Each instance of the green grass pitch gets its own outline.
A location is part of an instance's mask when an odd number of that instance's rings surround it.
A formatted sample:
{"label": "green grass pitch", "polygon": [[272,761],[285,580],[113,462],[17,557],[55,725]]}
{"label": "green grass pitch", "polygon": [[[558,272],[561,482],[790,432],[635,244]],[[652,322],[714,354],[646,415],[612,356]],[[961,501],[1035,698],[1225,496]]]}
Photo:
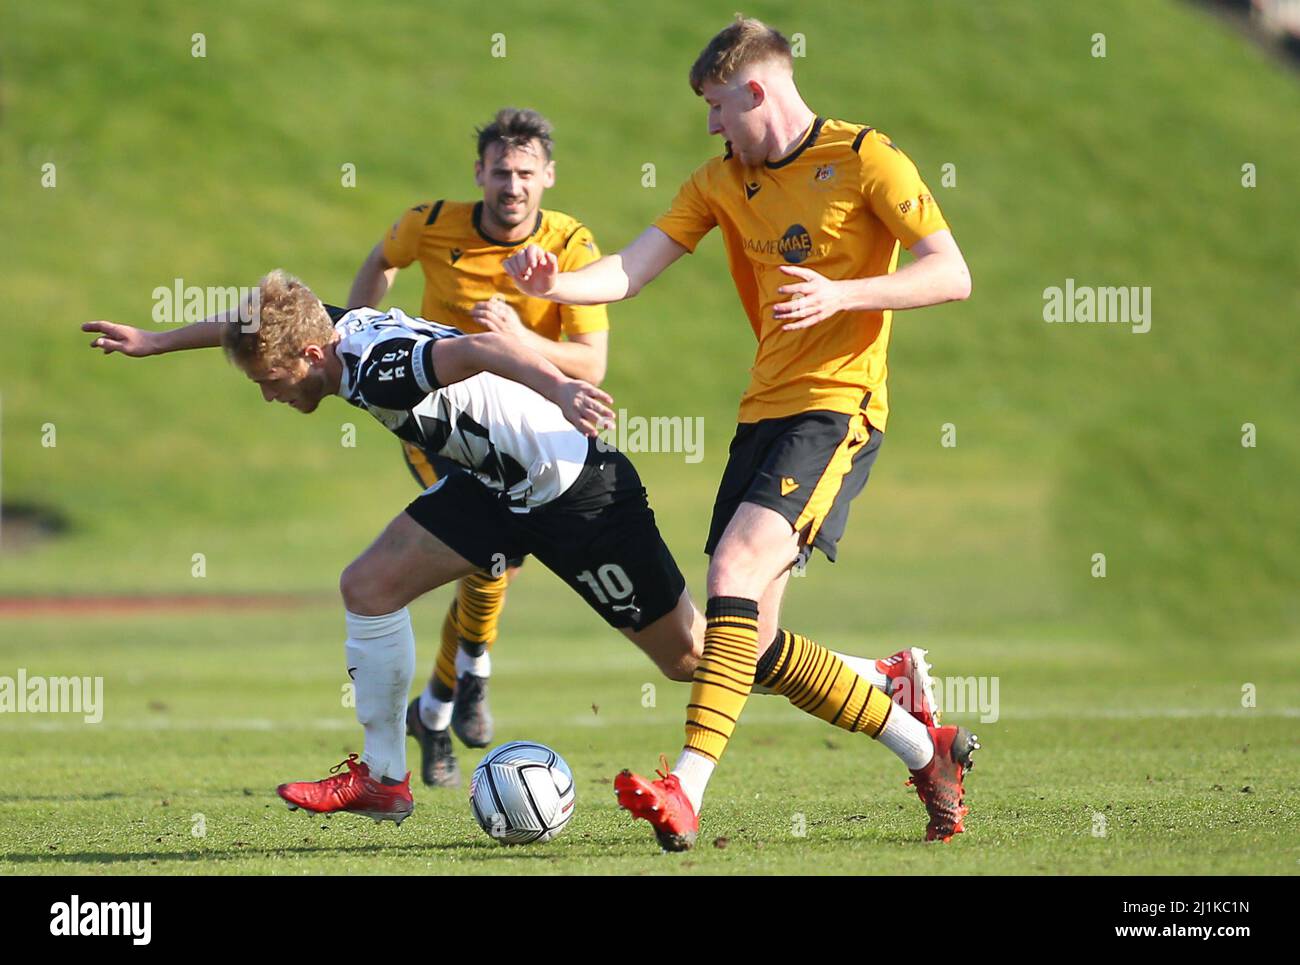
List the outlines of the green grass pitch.
{"label": "green grass pitch", "polygon": [[[576,816],[559,838],[545,845],[499,846],[476,826],[464,790],[415,788],[416,811],[400,828],[349,815],[313,818],[286,810],[272,790],[281,781],[315,778],[359,745],[360,732],[341,697],[340,618],[329,609],[193,618],[9,622],[48,670],[104,675],[107,714],[96,726],[67,715],[0,723],[6,784],[0,795],[0,872],[77,874],[406,873],[836,873],[1187,874],[1294,874],[1300,865],[1294,769],[1295,715],[1267,709],[1300,704],[1300,686],[1265,690],[1256,709],[1245,709],[1215,660],[1193,664],[1161,654],[1123,660],[1103,645],[1061,637],[930,639],[939,673],[964,676],[994,669],[1000,677],[1001,719],[983,724],[974,713],[953,717],[977,730],[985,746],[970,778],[968,831],[946,846],[923,844],[924,813],[893,756],[864,737],[837,731],[771,696],[753,696],[706,800],[699,846],[687,855],[661,855],[647,828],[616,808],[610,780],[622,766],[650,770],[659,752],[678,748],[687,687],[660,681],[648,661],[571,607],[559,582],[532,566],[513,590],[492,687],[500,740],[537,739],[558,749],[574,769],[578,792]],[[431,659],[440,606],[416,607],[422,664]],[[1264,649],[1256,668],[1262,680],[1290,674],[1286,647]],[[465,777],[483,753],[459,750]],[[254,657],[247,640],[265,641]]]}
{"label": "green grass pitch", "polygon": [[[274,610],[153,614],[0,616],[0,673],[104,676],[105,719],[0,712],[0,873],[801,873],[1296,874],[1300,869],[1297,755],[1300,534],[1300,385],[1294,374],[1300,87],[1248,41],[1185,2],[788,4],[757,0],[744,9],[806,39],[796,76],[815,110],[882,128],[919,164],[968,258],[975,283],[969,302],[897,315],[890,355],[890,432],[833,567],[820,560],[790,590],[783,622],[838,650],[881,657],[904,646],[928,646],[940,676],[997,678],[998,720],[955,715],[984,741],[970,780],[968,832],[945,847],[923,845],[923,810],[887,751],[803,716],[776,697],[753,697],[709,793],[698,849],[667,857],[615,805],[609,780],[624,766],[645,772],[680,746],[686,688],[669,683],[535,562],[511,590],[491,688],[500,739],[543,740],[566,756],[579,782],[576,819],[552,844],[502,849],[473,824],[465,793],[416,789],[417,811],[403,827],[287,813],[272,791],[283,780],[316,778],[360,743],[360,731],[341,700],[343,617],[334,590],[340,570],[415,493],[392,439],[360,412],[327,402],[311,420],[268,405],[215,355],[134,361],[95,355],[77,325],[95,317],[147,325],[156,286],[249,284],[275,265],[299,274],[326,299],[342,300],[360,260],[402,210],[424,199],[473,197],[471,131],[505,103],[537,107],[556,123],[559,180],[545,204],[578,215],[612,252],[660,213],[686,174],[718,149],[685,76],[694,54],[734,11],[734,0],[666,0],[643,9],[566,3],[315,5],[277,12],[251,0],[178,5],[7,5],[0,37],[0,292],[7,349],[0,354],[0,496],[62,518],[59,537],[27,546],[0,525],[0,594],[316,593],[319,605]],[[754,348],[715,236],[632,302],[614,307],[608,388],[630,415],[703,417],[704,459],[635,454],[665,535],[698,598],[703,588],[702,538]],[[1152,288],[1151,331],[1043,323],[1043,290],[1070,280]],[[414,605],[423,677],[448,592]],[[418,309],[419,273],[403,273],[389,302]],[[495,32],[505,33],[507,57],[491,57]]]}

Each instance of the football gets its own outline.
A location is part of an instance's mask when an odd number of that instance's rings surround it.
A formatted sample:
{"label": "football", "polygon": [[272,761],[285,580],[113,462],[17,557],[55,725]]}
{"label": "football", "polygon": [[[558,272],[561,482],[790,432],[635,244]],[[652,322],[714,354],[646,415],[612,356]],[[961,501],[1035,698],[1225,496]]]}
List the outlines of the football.
{"label": "football", "polygon": [[516,740],[494,749],[479,763],[472,776],[470,787],[471,810],[480,827],[499,843],[512,845],[545,842],[557,836],[572,818],[575,802],[575,787],[571,769],[558,753],[542,744]]}

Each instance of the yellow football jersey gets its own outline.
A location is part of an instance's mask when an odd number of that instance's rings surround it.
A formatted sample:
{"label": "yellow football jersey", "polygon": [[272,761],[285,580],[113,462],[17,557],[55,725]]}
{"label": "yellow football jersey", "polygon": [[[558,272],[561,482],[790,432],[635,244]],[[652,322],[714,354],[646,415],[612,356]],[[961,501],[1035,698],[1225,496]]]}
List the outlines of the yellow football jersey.
{"label": "yellow football jersey", "polygon": [[383,255],[391,265],[403,268],[418,260],[426,278],[421,313],[425,319],[451,325],[469,333],[485,331],[468,313],[475,303],[500,295],[512,306],[525,326],[547,338],[559,341],[559,337],[608,330],[606,307],[561,305],[522,294],[502,268],[504,260],[525,244],[534,243],[557,255],[561,271],[574,271],[601,257],[591,232],[579,221],[559,212],[539,210],[533,234],[513,245],[491,238],[481,226],[482,203],[441,201],[423,203],[407,211],[393,226],[383,242]]}
{"label": "yellow football jersey", "polygon": [[730,151],[701,165],[680,189],[669,210],[654,225],[690,251],[713,226],[721,227],[731,275],[758,342],[751,380],[740,404],[739,421],[750,422],[813,410],[857,412],[870,391],[866,414],[872,425],[884,431],[888,414],[886,358],[892,311],[842,312],[806,329],[784,332],[772,308],[790,298],[776,289],[800,280],[779,270],[782,264],[802,265],[836,281],[882,275],[896,269],[900,242],[907,247],[948,225],[913,163],[884,135],[870,127],[818,117],[798,146],[781,160],[747,168]]}

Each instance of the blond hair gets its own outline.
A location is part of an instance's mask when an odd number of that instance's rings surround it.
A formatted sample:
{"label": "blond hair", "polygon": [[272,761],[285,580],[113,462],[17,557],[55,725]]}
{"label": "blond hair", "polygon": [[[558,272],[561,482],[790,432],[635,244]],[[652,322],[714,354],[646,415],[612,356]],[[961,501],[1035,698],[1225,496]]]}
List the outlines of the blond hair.
{"label": "blond hair", "polygon": [[275,269],[262,278],[250,304],[246,303],[241,313],[240,323],[226,325],[222,333],[222,346],[231,361],[246,371],[255,364],[268,369],[286,365],[301,354],[303,349],[309,344],[328,345],[334,336],[333,325],[321,302],[303,282],[281,269]]}
{"label": "blond hair", "polygon": [[786,37],[760,20],[737,13],[734,22],[713,37],[690,68],[689,83],[697,95],[701,95],[705,82],[724,84],[739,71],[750,65],[767,61],[776,61],[793,70],[792,48]]}

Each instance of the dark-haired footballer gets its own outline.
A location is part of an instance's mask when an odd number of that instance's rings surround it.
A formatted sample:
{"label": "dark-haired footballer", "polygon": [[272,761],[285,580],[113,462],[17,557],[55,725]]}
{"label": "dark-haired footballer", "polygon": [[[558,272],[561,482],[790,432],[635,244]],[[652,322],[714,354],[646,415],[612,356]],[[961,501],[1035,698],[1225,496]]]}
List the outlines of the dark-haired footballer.
{"label": "dark-haired footballer", "polygon": [[[502,269],[504,260],[524,244],[532,244],[554,254],[560,264],[575,270],[600,257],[592,231],[571,215],[541,207],[544,192],[556,183],[552,124],[537,111],[505,107],[476,132],[477,152],[473,175],[482,195],[477,201],[426,200],[406,211],[372,250],[356,273],[347,307],[379,306],[399,270],[418,264],[424,280],[421,315],[472,333],[492,331],[518,340],[556,365],[565,374],[599,386],[606,371],[609,320],[604,306],[563,306],[520,293]],[[507,587],[522,560],[513,559],[462,579],[443,622],[440,647],[430,680],[408,709],[408,731],[421,745],[421,778],[431,786],[459,786],[461,777],[449,734],[453,731],[467,747],[486,747],[493,737],[493,720],[487,702],[487,684]],[[403,459],[422,490],[456,467],[443,459],[430,459],[416,446],[403,442]]]}

